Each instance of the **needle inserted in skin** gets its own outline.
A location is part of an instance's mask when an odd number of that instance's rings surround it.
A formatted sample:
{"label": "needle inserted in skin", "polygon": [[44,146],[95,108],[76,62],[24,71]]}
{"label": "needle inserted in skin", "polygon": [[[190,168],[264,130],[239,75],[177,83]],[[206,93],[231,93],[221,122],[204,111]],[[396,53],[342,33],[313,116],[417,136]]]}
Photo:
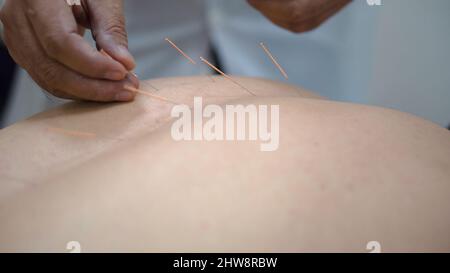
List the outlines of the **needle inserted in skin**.
{"label": "needle inserted in skin", "polygon": [[195,66],[196,62],[182,50],[174,43],[168,38],[165,38],[165,40],[181,54],[193,64],[194,64]]}
{"label": "needle inserted in skin", "polygon": [[[168,38],[165,38],[166,41],[173,47],[182,55],[187,59],[190,60],[188,61],[194,65],[196,65],[196,62],[188,55],[182,50],[174,43]],[[214,79],[212,79],[211,75],[207,75],[208,78],[213,82],[214,82]]]}
{"label": "needle inserted in skin", "polygon": [[271,60],[280,71],[281,73],[285,78],[286,79],[288,79],[288,75],[272,54],[264,44],[264,43],[261,42],[260,44],[263,49],[269,57]]}
{"label": "needle inserted in skin", "polygon": [[[109,58],[110,59],[115,60],[105,51],[103,50],[105,49],[100,49],[100,53],[105,56]],[[131,74],[132,74],[132,75],[138,79],[139,79],[138,75],[132,71],[127,72]],[[153,88],[157,90],[156,88],[152,86],[152,88]]]}
{"label": "needle inserted in skin", "polygon": [[228,75],[223,72],[215,66],[202,57],[200,57],[201,61],[203,62],[220,74],[224,77],[231,81],[237,85],[242,88],[250,94],[254,96],[256,96],[256,94],[255,94],[245,87],[243,86]]}
{"label": "needle inserted in skin", "polygon": [[86,138],[95,138],[96,136],[96,134],[88,132],[77,131],[73,130],[67,130],[59,128],[53,127],[49,127],[48,130],[49,131],[75,137]]}
{"label": "needle inserted in skin", "polygon": [[[135,88],[125,84],[124,89],[131,92],[137,93],[148,96],[155,99],[174,104],[179,104],[179,103],[172,101],[163,97],[146,92]],[[100,53],[112,59],[112,57],[106,52],[102,49],[101,48]],[[146,83],[154,89],[158,91],[158,89],[148,82]],[[138,78],[136,74],[130,71],[129,73],[133,74],[136,78]]]}
{"label": "needle inserted in skin", "polygon": [[147,81],[141,82],[142,85],[147,85],[156,90],[157,91],[159,91],[159,89],[154,86],[149,82]]}
{"label": "needle inserted in skin", "polygon": [[136,93],[148,96],[149,97],[162,101],[171,103],[176,105],[181,103],[179,103],[175,102],[168,99],[167,98],[152,94],[148,92],[138,89],[135,88],[128,85],[125,85],[124,88],[125,90]]}

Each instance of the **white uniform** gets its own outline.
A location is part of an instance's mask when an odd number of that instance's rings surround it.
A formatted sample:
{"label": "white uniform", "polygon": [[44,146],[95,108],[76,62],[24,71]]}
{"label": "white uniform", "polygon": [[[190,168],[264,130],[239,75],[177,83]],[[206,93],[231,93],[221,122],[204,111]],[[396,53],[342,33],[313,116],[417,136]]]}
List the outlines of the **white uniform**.
{"label": "white uniform", "polygon": [[[210,47],[215,47],[224,68],[228,73],[242,75],[285,80],[259,46],[259,42],[264,42],[289,74],[289,82],[315,91],[324,96],[334,99],[365,103],[371,103],[369,93],[373,84],[374,66],[376,56],[374,46],[377,42],[377,27],[379,23],[379,11],[390,6],[371,7],[363,0],[354,1],[348,6],[318,29],[304,34],[293,34],[274,25],[243,0],[157,0],[135,1],[127,0],[126,5],[126,12],[131,50],[138,62],[136,72],[142,79],[171,76],[194,75],[208,73],[208,68],[200,62],[196,65],[191,64],[164,41],[164,37],[169,37],[193,58],[198,60],[199,56],[209,57]],[[43,110],[54,103],[35,87],[31,88],[32,83],[25,73],[21,72],[7,120],[8,124]],[[432,111],[433,106],[429,105],[428,111]],[[406,3],[411,0],[400,0]],[[419,112],[418,115],[427,115]]]}

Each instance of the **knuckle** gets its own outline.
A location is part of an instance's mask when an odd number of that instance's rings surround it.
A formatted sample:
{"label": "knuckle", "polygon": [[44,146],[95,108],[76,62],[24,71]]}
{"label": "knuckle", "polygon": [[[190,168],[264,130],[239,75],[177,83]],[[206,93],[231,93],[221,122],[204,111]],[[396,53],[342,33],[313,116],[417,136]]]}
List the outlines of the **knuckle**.
{"label": "knuckle", "polygon": [[49,64],[45,64],[40,67],[39,71],[40,77],[47,87],[55,91],[58,86],[59,76],[59,74],[60,74],[56,66]]}
{"label": "knuckle", "polygon": [[117,17],[113,17],[109,18],[105,24],[105,29],[106,31],[117,32],[125,32],[125,21],[124,17],[120,16],[115,16]]}
{"label": "knuckle", "polygon": [[64,48],[63,45],[65,39],[64,35],[61,35],[49,33],[49,34],[44,35],[43,40],[43,45],[44,49],[50,57],[57,58],[60,56]]}
{"label": "knuckle", "polygon": [[125,19],[120,17],[118,18],[110,19],[110,20],[105,26],[105,32],[112,35],[117,36],[125,40],[127,38],[127,34],[125,28]]}

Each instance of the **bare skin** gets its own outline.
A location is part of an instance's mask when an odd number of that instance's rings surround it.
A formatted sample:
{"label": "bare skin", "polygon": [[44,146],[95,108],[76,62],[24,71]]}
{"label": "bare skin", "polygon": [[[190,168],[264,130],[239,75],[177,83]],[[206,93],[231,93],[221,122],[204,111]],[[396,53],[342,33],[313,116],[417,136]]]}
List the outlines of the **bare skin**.
{"label": "bare skin", "polygon": [[[235,252],[348,251],[365,252],[368,241],[379,241],[383,251],[450,251],[450,153],[450,133],[434,124],[410,115],[386,109],[327,101],[301,89],[269,81],[236,77],[242,85],[256,93],[256,97],[250,96],[242,88],[223,78],[198,77],[154,80],[142,83],[142,89],[183,103],[192,104],[193,96],[202,96],[206,102],[220,104],[280,104],[280,148],[275,152],[261,153],[258,142],[185,142],[175,142],[170,135],[170,104],[139,95],[133,103],[113,105],[77,103],[47,112],[0,131],[0,251],[64,251],[68,241],[79,241],[84,252],[97,251],[228,251]],[[48,130],[49,127],[95,133],[93,138],[68,135]]]}

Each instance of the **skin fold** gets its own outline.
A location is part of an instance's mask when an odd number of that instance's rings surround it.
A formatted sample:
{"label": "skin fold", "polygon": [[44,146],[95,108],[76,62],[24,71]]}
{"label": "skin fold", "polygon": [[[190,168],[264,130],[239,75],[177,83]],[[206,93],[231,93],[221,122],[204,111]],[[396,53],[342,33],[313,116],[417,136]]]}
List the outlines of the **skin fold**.
{"label": "skin fold", "polygon": [[[368,252],[365,245],[373,240],[379,242],[383,252],[405,251],[410,252],[429,251],[448,252],[450,248],[450,133],[437,125],[411,115],[387,109],[328,101],[300,88],[266,80],[235,77],[236,81],[258,95],[251,96],[239,86],[222,77],[201,77],[160,79],[141,82],[141,89],[191,106],[194,96],[202,96],[205,104],[280,105],[280,146],[276,152],[260,152],[258,141],[174,141],[171,136],[171,104],[140,95],[132,103],[118,104],[73,103],[44,113],[0,131],[0,251],[65,252],[67,243],[73,241],[80,242],[83,252],[157,252],[317,252]],[[96,137],[84,138],[50,131],[50,127],[94,133]]]}

